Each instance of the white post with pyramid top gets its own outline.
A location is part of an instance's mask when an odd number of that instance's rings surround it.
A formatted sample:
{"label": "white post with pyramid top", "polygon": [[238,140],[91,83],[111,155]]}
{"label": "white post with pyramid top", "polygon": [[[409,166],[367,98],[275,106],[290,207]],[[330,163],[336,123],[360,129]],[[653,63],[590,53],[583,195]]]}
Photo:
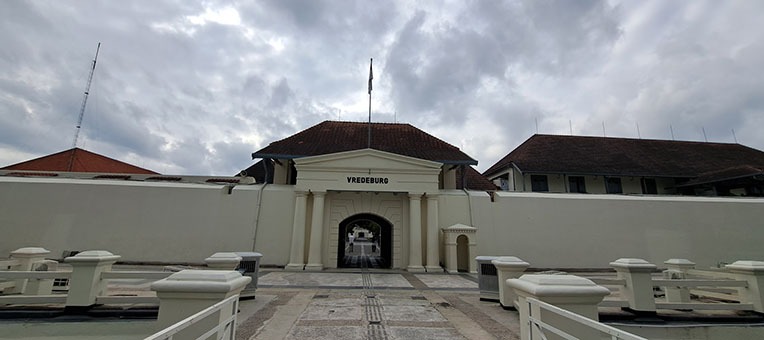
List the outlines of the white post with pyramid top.
{"label": "white post with pyramid top", "polygon": [[619,287],[622,296],[628,300],[629,304],[629,309],[640,312],[655,312],[656,308],[651,274],[657,269],[656,265],[650,263],[645,260],[636,258],[621,258],[609,264],[616,270],[618,279],[622,279],[626,281],[625,285]]}
{"label": "white post with pyramid top", "polygon": [[741,298],[741,303],[748,303],[753,304],[754,310],[759,313],[764,313],[764,261],[737,261],[724,267],[732,272],[739,275],[742,279],[747,281],[748,283],[747,287],[739,288],[739,294]]}
{"label": "white post with pyramid top", "polygon": [[107,282],[101,278],[101,274],[106,271],[110,271],[113,264],[122,257],[103,250],[90,250],[79,253],[72,257],[67,257],[64,261],[72,266],[72,272],[70,282],[70,287],[66,303],[66,307],[84,307],[96,304],[96,297],[100,295],[104,295],[107,289]]}
{"label": "white post with pyramid top", "polygon": [[[45,260],[46,255],[50,254],[50,251],[46,249],[38,247],[25,247],[13,251],[9,254],[11,259],[18,261],[18,264],[12,268],[12,270],[19,271],[30,271],[35,263]],[[14,281],[14,286],[8,290],[8,293],[20,293],[24,292],[29,279],[18,279]]]}
{"label": "white post with pyramid top", "polygon": [[[172,275],[151,285],[151,290],[155,291],[160,301],[159,313],[156,325],[156,330],[163,329],[174,324],[227,298],[241,293],[241,292],[252,279],[247,276],[243,276],[235,271],[205,270],[183,270]],[[221,312],[218,318],[210,318],[200,320],[176,335],[177,338],[186,339],[195,339],[206,330],[212,329],[216,325],[221,323],[226,317],[225,313]]]}

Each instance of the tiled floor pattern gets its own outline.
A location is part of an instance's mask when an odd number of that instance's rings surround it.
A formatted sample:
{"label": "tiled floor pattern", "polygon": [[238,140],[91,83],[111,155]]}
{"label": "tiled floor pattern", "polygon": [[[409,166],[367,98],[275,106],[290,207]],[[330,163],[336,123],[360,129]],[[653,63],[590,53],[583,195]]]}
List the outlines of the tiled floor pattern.
{"label": "tiled floor pattern", "polygon": [[[516,339],[516,320],[512,319],[513,312],[504,311],[496,304],[479,301],[476,282],[458,275],[396,273],[392,274],[376,273],[307,273],[271,272],[261,277],[259,294],[274,294],[275,298],[251,318],[241,322],[239,335],[238,339],[292,339],[296,340],[347,339],[391,340],[398,339]],[[265,315],[256,320],[258,313]],[[498,318],[491,314],[502,313]]]}

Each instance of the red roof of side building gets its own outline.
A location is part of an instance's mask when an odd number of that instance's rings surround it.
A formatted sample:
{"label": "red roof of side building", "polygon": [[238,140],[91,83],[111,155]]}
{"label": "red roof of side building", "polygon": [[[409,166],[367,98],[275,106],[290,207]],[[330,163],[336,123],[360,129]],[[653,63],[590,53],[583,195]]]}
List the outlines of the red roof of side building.
{"label": "red roof of side building", "polygon": [[68,150],[0,168],[4,170],[46,171],[61,172],[79,172],[102,173],[139,174],[159,174],[156,172],[142,168],[82,149],[78,148],[73,148]]}
{"label": "red roof of side building", "polygon": [[[266,158],[287,159],[327,154],[369,148],[368,138],[369,124],[360,122],[325,121],[314,126],[281,140],[272,143],[266,147],[252,154],[253,158]],[[477,161],[468,156],[456,147],[425,132],[409,124],[393,123],[371,123],[371,141],[370,148],[406,156],[448,164],[463,164],[476,165]]]}
{"label": "red roof of side building", "polygon": [[612,175],[693,178],[705,173],[712,173],[731,168],[761,168],[764,164],[764,152],[738,144],[640,139],[554,135],[534,135],[527,140],[483,173],[489,177],[514,166],[525,172]]}

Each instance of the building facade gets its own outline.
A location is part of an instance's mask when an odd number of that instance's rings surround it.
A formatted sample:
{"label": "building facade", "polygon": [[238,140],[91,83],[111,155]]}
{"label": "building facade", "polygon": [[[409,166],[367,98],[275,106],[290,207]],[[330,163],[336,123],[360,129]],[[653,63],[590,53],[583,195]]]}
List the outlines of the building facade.
{"label": "building facade", "polygon": [[494,190],[494,186],[479,175],[471,166],[478,162],[451,145],[407,124],[334,122],[326,121],[253,153],[253,158],[262,160],[244,172],[252,171],[261,181],[279,185],[293,185],[296,193],[289,261],[285,268],[292,270],[318,270],[341,267],[347,263],[345,256],[351,226],[360,222],[372,223],[380,228],[376,240],[380,249],[379,262],[385,268],[404,268],[410,271],[442,271],[441,226],[438,220],[438,196],[442,190],[456,190],[468,187],[479,190]]}
{"label": "building facade", "polygon": [[738,144],[617,138],[550,135],[534,135],[483,173],[504,191],[575,193],[717,196],[764,196],[764,152]]}

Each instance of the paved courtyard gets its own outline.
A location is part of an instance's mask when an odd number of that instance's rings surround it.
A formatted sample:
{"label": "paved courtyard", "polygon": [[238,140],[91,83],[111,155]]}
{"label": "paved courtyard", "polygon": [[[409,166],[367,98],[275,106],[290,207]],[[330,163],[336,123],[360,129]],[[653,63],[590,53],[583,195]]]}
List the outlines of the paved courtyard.
{"label": "paved courtyard", "polygon": [[419,339],[519,339],[517,312],[504,310],[495,302],[480,301],[477,282],[473,276],[446,274],[414,274],[406,272],[357,270],[353,272],[297,272],[275,271],[264,273],[259,279],[256,299],[241,301],[237,339]]}

